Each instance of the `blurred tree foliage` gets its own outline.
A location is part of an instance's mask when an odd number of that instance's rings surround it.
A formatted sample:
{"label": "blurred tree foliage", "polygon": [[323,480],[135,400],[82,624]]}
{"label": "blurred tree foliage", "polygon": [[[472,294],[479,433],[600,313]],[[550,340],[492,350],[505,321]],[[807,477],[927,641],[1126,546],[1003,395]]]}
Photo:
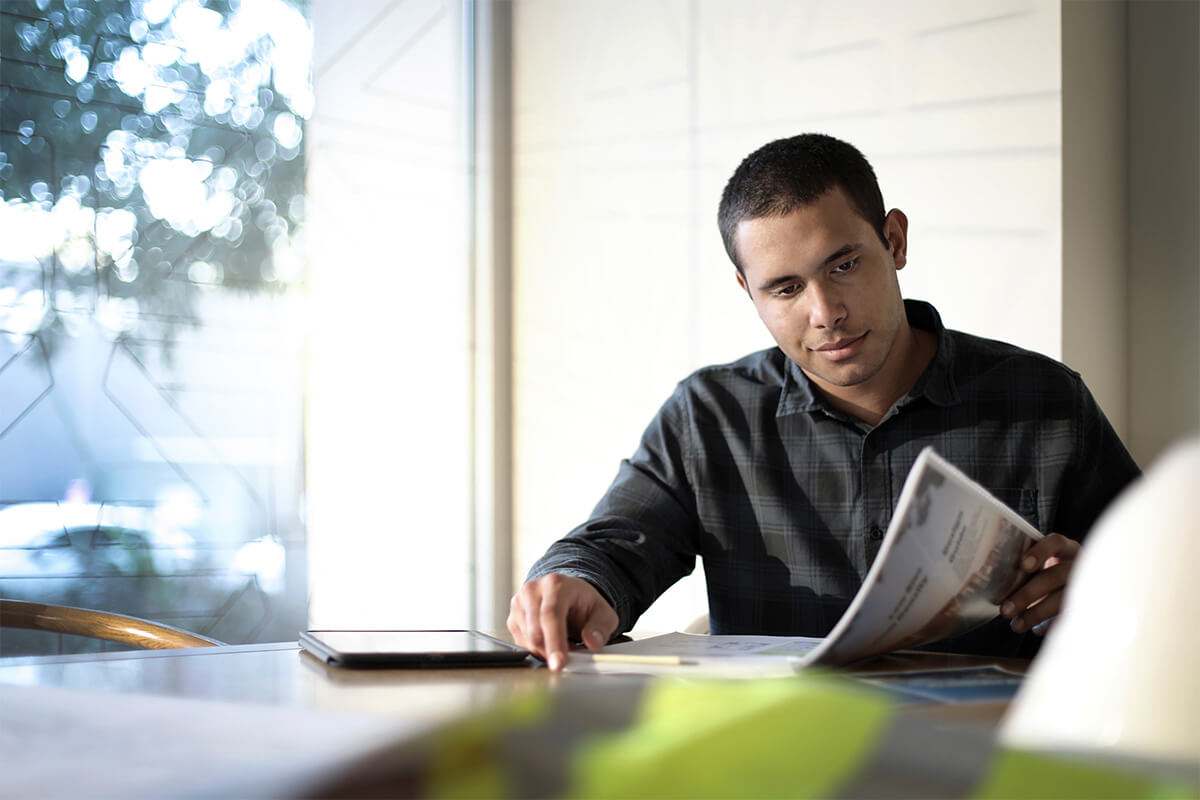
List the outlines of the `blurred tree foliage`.
{"label": "blurred tree foliage", "polygon": [[303,278],[304,163],[303,122],[311,110],[311,36],[302,5],[274,0],[2,0],[0,16],[0,330],[37,336],[48,347],[83,324],[99,323],[108,336],[171,342],[180,325],[196,325],[196,299],[205,286],[256,292],[281,290]]}

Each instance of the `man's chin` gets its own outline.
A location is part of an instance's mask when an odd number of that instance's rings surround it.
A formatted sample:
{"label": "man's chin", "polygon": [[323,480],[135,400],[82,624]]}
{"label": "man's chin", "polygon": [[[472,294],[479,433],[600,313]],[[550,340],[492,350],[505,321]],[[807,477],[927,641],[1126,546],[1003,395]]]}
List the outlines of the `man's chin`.
{"label": "man's chin", "polygon": [[873,373],[857,365],[847,365],[843,368],[830,369],[828,365],[821,365],[822,369],[814,369],[810,366],[800,364],[801,370],[811,379],[821,385],[840,388],[847,388],[856,386],[869,380]]}

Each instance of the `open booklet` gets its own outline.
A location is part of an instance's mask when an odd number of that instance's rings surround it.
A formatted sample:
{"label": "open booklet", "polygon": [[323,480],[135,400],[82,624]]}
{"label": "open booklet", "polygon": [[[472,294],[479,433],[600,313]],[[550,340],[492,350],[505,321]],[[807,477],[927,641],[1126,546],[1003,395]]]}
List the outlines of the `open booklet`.
{"label": "open booklet", "polygon": [[907,478],[880,551],[848,609],[827,637],[715,636],[675,633],[608,646],[596,654],[580,651],[570,653],[567,668],[574,671],[625,672],[657,672],[693,668],[725,674],[762,675],[785,672],[811,665],[841,666],[898,649],[919,646],[968,631],[996,617],[999,603],[1021,583],[1019,563],[1025,549],[1043,534],[928,447],[919,454]]}

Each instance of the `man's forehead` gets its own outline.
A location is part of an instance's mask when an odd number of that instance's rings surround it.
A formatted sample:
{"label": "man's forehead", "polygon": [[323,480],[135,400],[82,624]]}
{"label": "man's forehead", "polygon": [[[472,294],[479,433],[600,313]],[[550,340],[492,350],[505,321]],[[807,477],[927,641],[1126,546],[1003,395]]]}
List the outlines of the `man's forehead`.
{"label": "man's forehead", "polygon": [[741,246],[769,247],[785,243],[790,246],[827,248],[831,242],[838,242],[837,246],[862,238],[863,231],[871,227],[844,198],[829,198],[798,207],[784,213],[743,219],[735,226],[734,239],[741,252]]}

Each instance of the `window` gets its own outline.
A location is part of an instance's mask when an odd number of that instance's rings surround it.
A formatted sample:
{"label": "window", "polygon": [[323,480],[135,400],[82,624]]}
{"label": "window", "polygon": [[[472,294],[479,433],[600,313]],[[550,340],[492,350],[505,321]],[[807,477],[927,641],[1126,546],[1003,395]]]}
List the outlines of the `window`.
{"label": "window", "polygon": [[412,0],[366,4],[319,0],[312,5],[315,38],[314,81],[318,102],[309,130],[312,270],[309,315],[312,333],[308,374],[307,443],[310,539],[310,623],[317,627],[463,627],[471,624],[477,573],[471,535],[475,524],[473,465],[478,430],[474,424],[475,358],[482,341],[475,331],[473,161],[472,8],[456,0]]}
{"label": "window", "polygon": [[[0,200],[0,595],[88,606],[149,617],[231,642],[292,639],[305,620],[306,559],[303,513],[303,293],[306,263],[306,120],[312,113],[310,25],[302,8],[283,0],[95,0],[7,0],[0,9]],[[0,654],[27,646],[7,635]]]}

